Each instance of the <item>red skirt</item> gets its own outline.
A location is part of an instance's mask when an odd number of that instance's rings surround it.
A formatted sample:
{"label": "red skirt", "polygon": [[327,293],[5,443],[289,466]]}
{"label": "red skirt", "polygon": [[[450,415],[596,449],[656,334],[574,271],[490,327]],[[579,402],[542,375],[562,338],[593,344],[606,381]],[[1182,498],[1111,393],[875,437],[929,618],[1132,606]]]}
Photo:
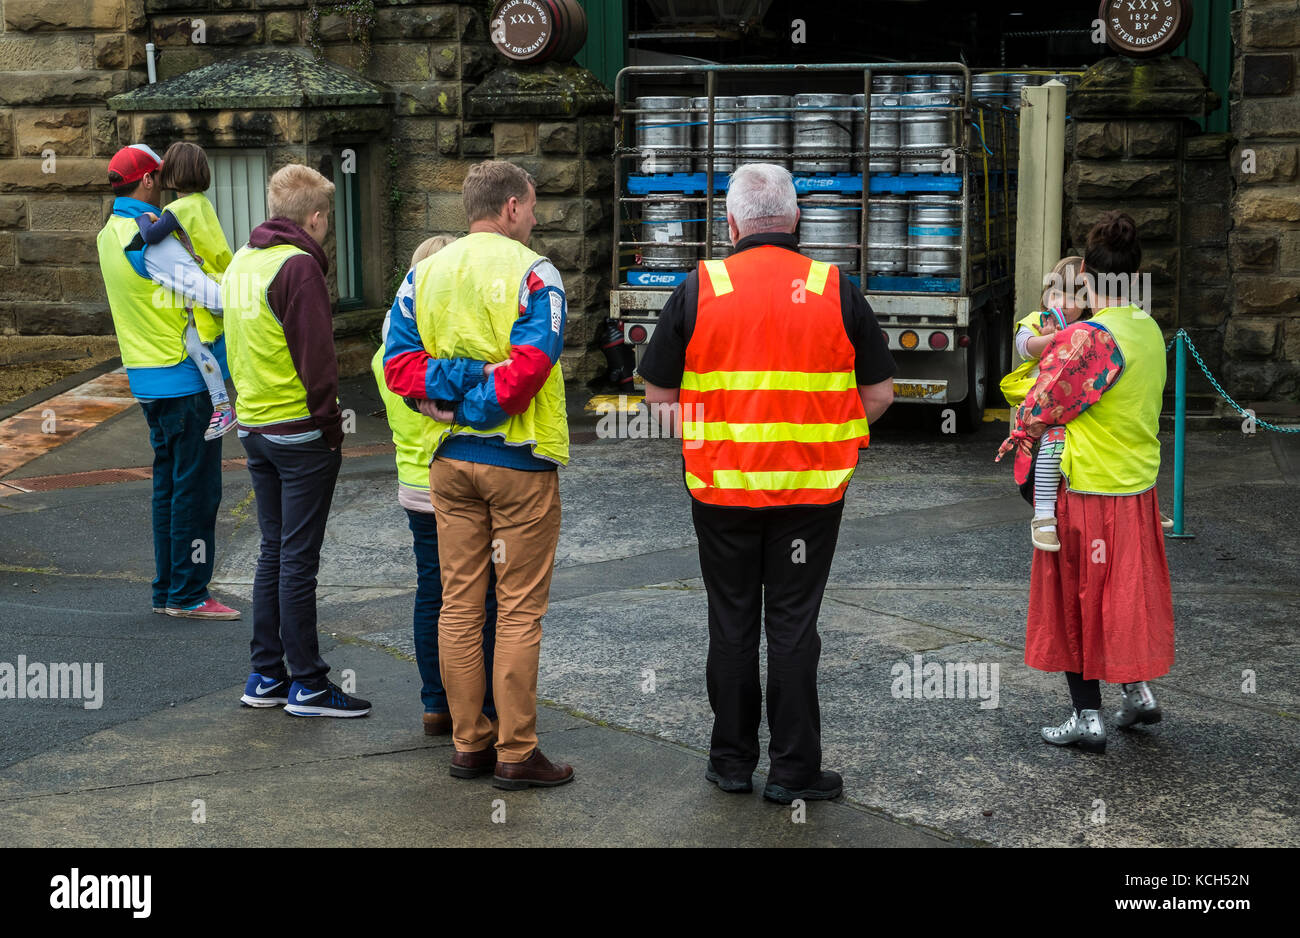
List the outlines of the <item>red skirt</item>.
{"label": "red skirt", "polygon": [[1085,680],[1098,679],[1111,683],[1145,681],[1166,675],[1174,660],[1172,595],[1156,490],[1126,497],[1070,493],[1062,481],[1056,508],[1060,552],[1033,551],[1025,660],[1028,666],[1048,672],[1079,671]]}

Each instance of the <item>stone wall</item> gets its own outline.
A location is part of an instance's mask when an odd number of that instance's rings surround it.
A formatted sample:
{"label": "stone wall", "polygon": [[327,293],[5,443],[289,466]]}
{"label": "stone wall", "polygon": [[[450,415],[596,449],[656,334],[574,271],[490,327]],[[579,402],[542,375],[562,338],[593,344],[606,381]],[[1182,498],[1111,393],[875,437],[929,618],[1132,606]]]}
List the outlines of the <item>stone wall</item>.
{"label": "stone wall", "polygon": [[[570,320],[563,363],[566,379],[589,379],[604,366],[590,339],[608,309],[609,218],[612,206],[610,96],[586,71],[573,66],[510,70],[488,42],[486,22],[491,0],[433,4],[378,0],[368,41],[342,16],[321,13],[305,0],[2,0],[4,30],[0,40],[0,111],[0,334],[105,334],[111,331],[93,240],[112,205],[106,186],[106,160],[120,145],[143,140],[160,149],[176,138],[211,146],[266,146],[271,170],[290,160],[306,161],[331,176],[335,143],[354,128],[333,126],[314,113],[262,112],[254,122],[231,112],[123,113],[120,117],[107,107],[107,98],[145,83],[144,42],[156,43],[159,81],[253,48],[316,44],[326,58],[394,91],[394,103],[386,126],[362,128],[370,142],[366,189],[381,257],[367,265],[366,279],[380,285],[370,316],[343,316],[352,330],[375,333],[415,246],[431,234],[464,232],[459,186],[470,164],[489,157],[509,158],[528,168],[539,181],[538,226],[531,246],[553,258],[569,289]],[[50,147],[56,151],[56,173],[42,173],[39,154]],[[471,107],[471,91],[486,88]]]}
{"label": "stone wall", "polygon": [[1242,9],[1231,14],[1237,52],[1230,90],[1232,129],[1237,140],[1229,165],[1236,187],[1231,204],[1230,262],[1233,273],[1225,338],[1226,374],[1230,388],[1246,399],[1295,400],[1300,392],[1300,176],[1296,151],[1300,141],[1300,77],[1296,76],[1300,49],[1300,4],[1293,0],[1245,0]]}
{"label": "stone wall", "polygon": [[106,160],[119,146],[116,115],[106,105],[107,98],[140,82],[144,58],[145,0],[1,0],[3,31],[0,35],[0,243],[0,334],[106,334],[112,331],[97,262],[95,235],[110,211],[112,198],[106,187]]}
{"label": "stone wall", "polygon": [[[1143,250],[1142,272],[1150,274],[1151,293],[1143,303],[1169,337],[1179,328],[1185,328],[1211,368],[1218,374],[1223,364],[1224,334],[1231,280],[1226,256],[1232,189],[1227,160],[1232,141],[1227,134],[1203,134],[1192,118],[1212,109],[1218,101],[1195,64],[1187,59],[1164,58],[1142,61],[1117,56],[1104,59],[1087,71],[1070,101],[1073,124],[1071,159],[1066,181],[1067,244],[1071,253],[1082,254],[1088,230],[1102,212],[1120,208],[1135,218]],[[1198,371],[1189,375],[1189,390],[1209,407],[1213,390]]]}

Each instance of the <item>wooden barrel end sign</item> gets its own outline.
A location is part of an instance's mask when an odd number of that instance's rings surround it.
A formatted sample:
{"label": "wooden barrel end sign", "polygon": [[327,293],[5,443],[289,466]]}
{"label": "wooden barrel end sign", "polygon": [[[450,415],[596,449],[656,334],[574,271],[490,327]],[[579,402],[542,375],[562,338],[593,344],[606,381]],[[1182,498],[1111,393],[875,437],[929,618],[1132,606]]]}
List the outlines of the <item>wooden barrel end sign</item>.
{"label": "wooden barrel end sign", "polygon": [[551,60],[568,61],[580,50],[586,39],[587,23],[585,13],[577,0],[500,0],[495,7],[489,24],[491,40],[499,52],[511,60],[523,63],[538,64]]}
{"label": "wooden barrel end sign", "polygon": [[1192,0],[1102,0],[1099,17],[1103,19],[1107,44],[1116,51],[1126,56],[1145,57],[1172,52],[1187,34],[1192,22]]}

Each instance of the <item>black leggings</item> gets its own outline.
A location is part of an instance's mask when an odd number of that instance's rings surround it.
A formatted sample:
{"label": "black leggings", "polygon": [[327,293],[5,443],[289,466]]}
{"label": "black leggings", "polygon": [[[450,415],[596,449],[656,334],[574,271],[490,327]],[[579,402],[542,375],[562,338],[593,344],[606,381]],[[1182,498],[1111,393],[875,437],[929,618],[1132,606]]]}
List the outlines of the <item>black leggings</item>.
{"label": "black leggings", "polygon": [[1101,703],[1100,683],[1098,679],[1084,680],[1080,672],[1070,672],[1065,673],[1074,708],[1080,711],[1088,709],[1100,711]]}

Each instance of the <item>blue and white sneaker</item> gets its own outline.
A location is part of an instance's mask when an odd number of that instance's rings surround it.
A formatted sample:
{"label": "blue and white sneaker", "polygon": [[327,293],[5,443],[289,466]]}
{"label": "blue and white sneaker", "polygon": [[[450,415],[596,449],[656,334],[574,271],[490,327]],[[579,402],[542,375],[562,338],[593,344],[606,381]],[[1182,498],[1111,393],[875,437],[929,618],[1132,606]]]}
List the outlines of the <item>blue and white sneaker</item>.
{"label": "blue and white sneaker", "polygon": [[284,705],[288,702],[289,696],[290,681],[287,677],[277,679],[254,672],[249,676],[241,702],[246,706],[262,708]]}
{"label": "blue and white sneaker", "polygon": [[359,698],[349,696],[332,682],[327,681],[325,688],[317,690],[294,680],[290,688],[285,711],[296,716],[320,716],[348,718],[353,717],[363,717],[369,714],[371,707],[370,702]]}

